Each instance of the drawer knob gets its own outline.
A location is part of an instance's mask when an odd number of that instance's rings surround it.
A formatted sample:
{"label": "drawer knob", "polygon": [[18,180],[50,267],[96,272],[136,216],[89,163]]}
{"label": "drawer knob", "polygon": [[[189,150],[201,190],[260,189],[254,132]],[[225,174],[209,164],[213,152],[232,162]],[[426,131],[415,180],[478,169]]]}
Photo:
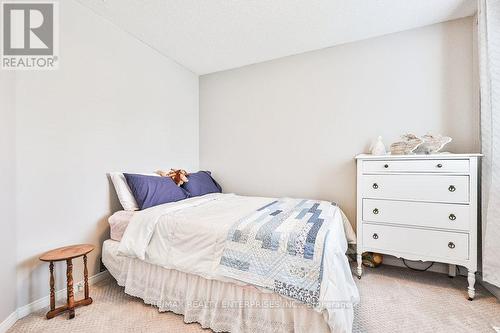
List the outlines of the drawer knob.
{"label": "drawer knob", "polygon": [[388,169],[386,168],[389,168],[389,166],[390,165],[386,164],[385,163],[384,168]]}
{"label": "drawer knob", "polygon": [[456,188],[454,185],[450,185],[448,188],[449,191],[451,192],[455,192]]}
{"label": "drawer knob", "polygon": [[444,166],[440,163],[436,165],[437,168],[441,168]]}
{"label": "drawer knob", "polygon": [[379,209],[378,208],[374,208],[376,209],[373,209],[373,214],[377,215],[379,213]]}
{"label": "drawer knob", "polygon": [[456,220],[456,215],[452,213],[452,214],[449,215],[449,219],[452,221]]}
{"label": "drawer knob", "polygon": [[372,239],[378,239],[379,237],[377,233],[374,233],[372,237],[374,238]]}
{"label": "drawer knob", "polygon": [[377,183],[375,183],[372,185],[373,189],[378,189],[379,187]]}
{"label": "drawer knob", "polygon": [[449,242],[448,245],[448,246],[450,249],[454,249],[455,248],[455,244],[453,242]]}

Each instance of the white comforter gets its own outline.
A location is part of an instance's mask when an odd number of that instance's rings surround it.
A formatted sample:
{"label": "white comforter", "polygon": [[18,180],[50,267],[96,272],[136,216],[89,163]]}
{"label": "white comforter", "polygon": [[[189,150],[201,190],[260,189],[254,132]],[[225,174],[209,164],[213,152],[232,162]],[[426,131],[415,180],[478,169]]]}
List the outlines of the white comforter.
{"label": "white comforter", "polygon": [[[231,194],[209,194],[204,196],[187,199],[182,201],[153,207],[135,214],[123,236],[119,249],[119,254],[140,259],[163,267],[201,276],[205,278],[241,284],[245,283],[224,277],[217,272],[229,228],[238,220],[275,199],[258,197],[248,197]],[[353,312],[352,305],[358,301],[359,297],[345,253],[347,249],[347,243],[354,240],[354,232],[339,209],[335,217],[338,223],[334,223],[325,247],[324,266],[320,297],[321,306],[315,310],[322,311],[333,332],[348,332],[352,331]]]}

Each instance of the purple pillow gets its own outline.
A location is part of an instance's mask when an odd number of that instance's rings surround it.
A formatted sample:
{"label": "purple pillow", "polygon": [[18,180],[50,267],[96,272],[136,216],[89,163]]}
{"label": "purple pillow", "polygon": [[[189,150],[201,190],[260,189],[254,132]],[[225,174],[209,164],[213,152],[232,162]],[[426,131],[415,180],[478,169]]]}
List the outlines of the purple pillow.
{"label": "purple pillow", "polygon": [[177,186],[171,178],[167,177],[147,176],[148,175],[131,174],[123,173],[138,205],[141,210],[151,207],[166,203],[173,202],[185,199],[189,197],[189,193],[180,187]]}
{"label": "purple pillow", "polygon": [[190,173],[188,176],[188,182],[183,184],[182,187],[189,193],[191,197],[200,196],[210,193],[221,193],[222,189],[220,185],[213,179],[209,171],[200,171],[195,173]]}

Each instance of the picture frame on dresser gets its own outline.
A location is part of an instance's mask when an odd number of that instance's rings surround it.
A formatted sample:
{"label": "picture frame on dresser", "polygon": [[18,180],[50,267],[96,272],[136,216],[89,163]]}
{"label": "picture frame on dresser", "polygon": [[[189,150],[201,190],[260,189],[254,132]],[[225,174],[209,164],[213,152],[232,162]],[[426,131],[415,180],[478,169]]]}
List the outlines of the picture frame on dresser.
{"label": "picture frame on dresser", "polygon": [[357,164],[357,274],[360,279],[362,275],[362,253],[367,252],[376,252],[410,260],[440,262],[445,264],[463,266],[468,269],[468,299],[473,300],[475,296],[475,275],[477,271],[479,186],[479,169],[481,154],[461,154],[442,153],[429,155],[381,155],[361,154],[355,157]]}

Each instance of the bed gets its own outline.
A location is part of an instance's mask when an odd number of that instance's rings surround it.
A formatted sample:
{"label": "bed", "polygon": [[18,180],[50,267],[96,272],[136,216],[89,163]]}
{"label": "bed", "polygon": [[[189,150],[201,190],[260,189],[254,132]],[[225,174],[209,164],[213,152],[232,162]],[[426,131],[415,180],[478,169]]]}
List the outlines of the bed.
{"label": "bed", "polygon": [[[326,202],[282,200],[271,198],[238,196],[234,194],[213,193],[155,207],[127,215],[131,218],[127,224],[121,239],[105,241],[103,245],[103,262],[119,285],[124,287],[127,294],[143,299],[146,304],[154,305],[161,311],[169,311],[184,315],[185,323],[196,322],[217,332],[352,332],[353,306],[360,300],[345,253],[349,242],[354,241],[354,233],[349,223],[339,208]],[[296,262],[319,266],[318,298],[312,301],[297,297],[304,288],[295,289],[292,295],[288,290],[274,289],[266,284],[270,275],[272,279],[284,279],[282,269],[271,272],[265,268],[265,278],[258,274],[254,276],[248,266],[242,267],[241,262],[252,261],[252,265],[262,268],[267,264],[265,260],[269,260],[278,267],[297,267]],[[287,212],[294,223],[307,218],[305,223],[318,222],[324,226],[314,232],[318,242],[310,244],[309,239],[313,232],[309,230],[307,241],[293,240],[293,244],[299,244],[305,251],[292,257],[301,261],[285,262],[277,261],[276,257],[262,258],[264,253],[276,253],[280,250],[291,251],[277,235],[294,234],[285,230],[287,218],[281,216]],[[269,233],[268,248],[263,250],[266,239],[258,243],[263,246],[245,245],[248,239],[242,236],[244,229],[251,234],[250,239],[257,238],[248,226],[261,223],[258,233],[272,225],[274,229]],[[244,246],[250,247],[251,256],[244,259],[229,254],[242,254]]]}

